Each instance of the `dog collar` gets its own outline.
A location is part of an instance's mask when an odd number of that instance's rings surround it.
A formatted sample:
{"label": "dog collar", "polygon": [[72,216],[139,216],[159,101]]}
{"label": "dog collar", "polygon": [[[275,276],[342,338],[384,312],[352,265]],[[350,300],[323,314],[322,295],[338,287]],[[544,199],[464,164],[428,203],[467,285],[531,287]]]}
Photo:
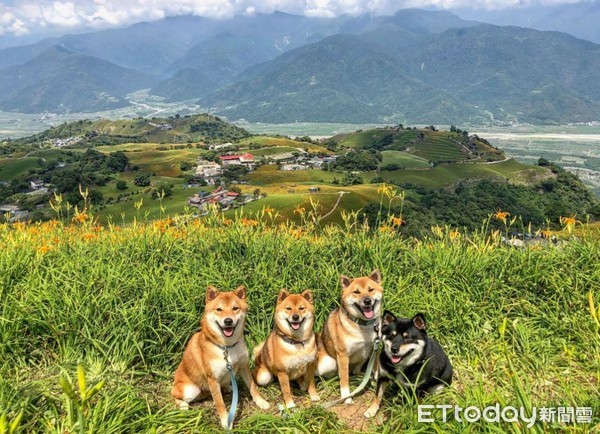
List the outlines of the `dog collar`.
{"label": "dog collar", "polygon": [[344,306],[340,306],[345,313],[348,319],[353,322],[359,325],[364,326],[370,326],[376,324],[379,320],[379,318],[374,318],[370,320],[365,320],[351,316],[347,310]]}
{"label": "dog collar", "polygon": [[304,345],[306,341],[298,341],[291,338],[286,335],[278,333],[276,334],[285,342],[292,345],[301,344],[304,348]]}
{"label": "dog collar", "polygon": [[226,345],[221,345],[213,341],[211,341],[214,345],[218,347],[225,352],[234,347],[239,343],[239,341],[234,343],[233,345],[225,346]]}

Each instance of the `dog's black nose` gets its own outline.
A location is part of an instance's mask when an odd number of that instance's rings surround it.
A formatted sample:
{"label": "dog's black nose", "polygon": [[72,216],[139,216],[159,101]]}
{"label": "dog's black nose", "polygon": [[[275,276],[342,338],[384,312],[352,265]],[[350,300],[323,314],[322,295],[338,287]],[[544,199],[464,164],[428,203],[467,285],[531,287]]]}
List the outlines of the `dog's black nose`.
{"label": "dog's black nose", "polygon": [[233,325],[233,319],[229,318],[226,318],[224,321],[224,325],[227,327],[229,327]]}
{"label": "dog's black nose", "polygon": [[364,298],[363,301],[364,306],[370,306],[372,303],[372,299],[367,297],[368,298]]}
{"label": "dog's black nose", "polygon": [[394,355],[395,354],[399,352],[399,347],[393,346],[391,347],[391,351]]}
{"label": "dog's black nose", "polygon": [[298,321],[300,318],[298,314],[294,314],[292,317],[293,322],[294,321]]}

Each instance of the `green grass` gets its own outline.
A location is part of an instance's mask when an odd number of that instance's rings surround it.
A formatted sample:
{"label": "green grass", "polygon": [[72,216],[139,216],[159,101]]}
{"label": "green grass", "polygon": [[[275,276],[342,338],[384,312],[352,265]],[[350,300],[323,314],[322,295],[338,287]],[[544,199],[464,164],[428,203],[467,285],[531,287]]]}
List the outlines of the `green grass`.
{"label": "green grass", "polygon": [[429,168],[428,160],[402,151],[385,150],[387,151],[382,151],[383,160],[381,164],[384,166],[386,165],[393,164],[409,169],[422,168]]}
{"label": "green grass", "polygon": [[331,152],[324,147],[313,143],[294,140],[282,137],[254,136],[241,140],[238,142],[240,146],[277,147],[286,147],[291,148],[294,150],[303,149],[309,152],[320,152],[330,154]]}
{"label": "green grass", "polygon": [[243,148],[238,151],[243,152],[249,152],[255,156],[260,157],[262,156],[267,157],[275,155],[284,153],[297,152],[299,149],[285,146],[273,146],[271,147],[267,147],[259,149]]}
{"label": "green grass", "polygon": [[322,181],[326,182],[330,182],[335,178],[341,179],[344,175],[331,172],[327,172],[320,170],[312,169],[297,171],[284,171],[278,170],[276,165],[264,165],[247,175],[247,179],[254,184],[259,186],[272,185],[276,185],[282,183],[313,183]]}
{"label": "green grass", "polygon": [[[316,299],[316,329],[320,329],[339,298],[339,274],[363,275],[376,267],[383,270],[386,308],[406,317],[421,311],[427,316],[429,335],[443,344],[455,370],[453,385],[438,395],[422,399],[422,403],[466,406],[514,405],[593,407],[593,425],[538,424],[533,432],[590,432],[600,421],[600,327],[591,314],[589,297],[596,312],[600,298],[600,243],[585,236],[557,247],[513,249],[477,235],[410,240],[385,232],[347,231],[333,227],[321,230],[312,226],[289,229],[249,228],[240,222],[229,226],[207,219],[203,224],[162,228],[148,224],[95,232],[90,226],[53,228],[49,224],[27,228],[0,225],[0,336],[0,408],[10,422],[22,411],[20,432],[80,432],[74,401],[62,393],[58,378],[68,373],[77,390],[76,367],[80,363],[86,372],[87,388],[105,382],[82,415],[88,432],[185,432],[210,433],[219,431],[213,403],[209,400],[184,413],[175,409],[169,395],[173,374],[189,337],[197,329],[204,302],[204,289],[211,284],[228,291],[243,283],[248,287],[250,309],[246,340],[250,349],[270,333],[277,290],[285,287],[296,293],[311,287]],[[373,396],[373,385],[350,407],[339,406],[328,411],[310,403],[302,392],[294,391],[299,410],[288,419],[277,416],[276,406],[282,400],[278,385],[261,388],[273,409],[258,411],[243,390],[234,432],[325,433],[359,431],[375,433],[460,432],[527,432],[515,424],[459,424],[452,422],[427,425],[418,423],[416,405],[389,392],[376,421],[364,421],[361,416]],[[316,382],[323,402],[337,397],[338,380]]]}
{"label": "green grass", "polygon": [[[165,212],[171,215],[183,214],[187,203],[187,199],[200,190],[208,190],[208,187],[189,189],[182,186],[180,180],[175,181],[169,178],[163,178],[157,177],[152,179],[154,183],[162,181],[174,183],[173,193],[172,196],[167,197],[162,200],[152,199],[149,195],[144,193],[145,188],[136,187],[131,183],[129,183],[129,189],[124,192],[120,192],[116,191],[113,183],[108,187],[109,191],[105,192],[110,196],[116,197],[120,193],[128,193],[133,191],[134,194],[125,198],[121,201],[117,203],[107,205],[97,212],[100,223],[105,224],[111,221],[117,223],[131,223],[137,217],[152,219],[160,218],[161,214]],[[134,207],[134,204],[142,199],[142,204],[138,212]]]}
{"label": "green grass", "polygon": [[159,176],[176,177],[183,174],[179,166],[183,162],[193,163],[194,167],[198,156],[203,155],[206,151],[194,148],[189,149],[164,150],[154,150],[130,152],[126,154],[132,164],[139,166],[141,172],[153,173]]}
{"label": "green grass", "polygon": [[24,158],[8,158],[0,159],[0,180],[5,181],[9,181],[28,172],[31,169],[39,168],[40,166],[37,157],[26,157]]}
{"label": "green grass", "polygon": [[[468,163],[457,163],[440,165],[427,170],[409,170],[381,171],[377,172],[386,182],[391,180],[398,183],[410,183],[433,189],[451,186],[461,179],[467,180],[472,179],[497,178],[515,183],[523,184],[535,182],[550,176],[548,171],[541,167],[528,165],[509,159],[510,160],[492,164]],[[364,179],[370,179],[375,173],[365,174]]]}

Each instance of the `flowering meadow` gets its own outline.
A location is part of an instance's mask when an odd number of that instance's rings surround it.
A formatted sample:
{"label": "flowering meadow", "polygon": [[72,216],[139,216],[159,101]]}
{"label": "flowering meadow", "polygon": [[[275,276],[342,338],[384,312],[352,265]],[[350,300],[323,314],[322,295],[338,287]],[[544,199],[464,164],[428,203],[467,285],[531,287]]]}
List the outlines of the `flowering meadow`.
{"label": "flowering meadow", "polygon": [[[421,403],[469,406],[512,405],[532,411],[534,407],[585,407],[594,410],[591,423],[537,422],[531,429],[518,422],[460,424],[453,421],[425,424],[417,422],[417,403],[408,390],[388,393],[379,416],[370,422],[361,417],[373,395],[373,384],[351,405],[324,409],[295,389],[299,410],[283,418],[277,411],[282,396],[276,383],[263,390],[272,410],[258,410],[243,390],[234,432],[326,433],[331,432],[592,432],[600,423],[600,247],[596,231],[574,220],[564,220],[565,231],[558,243],[527,244],[518,248],[504,244],[502,231],[487,230],[484,221],[481,232],[467,234],[455,228],[435,227],[426,238],[414,239],[401,235],[402,215],[390,216],[375,229],[347,214],[341,226],[322,226],[311,210],[296,209],[302,223],[279,222],[276,211],[268,208],[255,215],[226,219],[218,212],[199,219],[186,216],[146,222],[142,215],[132,225],[98,225],[90,209],[64,211],[56,202],[57,220],[41,223],[2,223],[0,227],[0,433],[16,432],[165,433],[220,431],[211,400],[195,405],[188,412],[176,410],[169,393],[173,375],[188,338],[197,330],[208,284],[228,291],[242,284],[247,285],[250,303],[246,340],[250,349],[270,333],[276,296],[281,287],[296,293],[311,288],[315,294],[318,330],[339,300],[339,275],[359,276],[379,267],[384,277],[384,307],[403,317],[423,312],[427,318],[429,334],[442,344],[454,365],[454,384],[439,394],[421,399]],[[316,382],[324,403],[335,398],[339,390],[337,379]],[[504,220],[507,230],[513,222],[508,211],[497,210],[489,219]],[[353,388],[361,381],[353,378]],[[577,237],[567,235],[575,229]]]}

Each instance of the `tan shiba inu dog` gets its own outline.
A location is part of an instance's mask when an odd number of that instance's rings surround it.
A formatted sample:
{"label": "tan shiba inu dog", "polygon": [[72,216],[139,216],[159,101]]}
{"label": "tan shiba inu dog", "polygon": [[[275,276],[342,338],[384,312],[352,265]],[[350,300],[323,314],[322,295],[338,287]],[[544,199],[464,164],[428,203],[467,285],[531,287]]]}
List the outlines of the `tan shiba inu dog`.
{"label": "tan shiba inu dog", "polygon": [[[339,370],[341,397],[346,399],[350,394],[349,381],[350,369],[355,374],[360,373],[364,364],[369,358],[372,352],[377,334],[376,327],[380,321],[383,290],[381,283],[382,278],[379,270],[375,269],[370,276],[351,279],[345,275],[339,276],[342,288],[341,306],[330,313],[322,332],[317,335],[318,351],[318,361],[316,375],[327,377],[333,376]],[[351,403],[353,399],[349,398],[344,402]]]}
{"label": "tan shiba inu dog", "polygon": [[290,380],[296,380],[303,390],[307,390],[312,401],[318,401],[319,397],[315,384],[314,372],[316,367],[317,348],[315,335],[313,330],[314,320],[314,308],[312,291],[308,290],[298,295],[290,294],[283,288],[279,293],[275,314],[275,328],[265,342],[259,344],[254,350],[255,368],[253,373],[257,383],[262,386],[267,385],[276,377],[279,381],[286,407],[291,408],[295,406],[290,386]]}
{"label": "tan shiba inu dog", "polygon": [[256,405],[262,409],[266,409],[270,406],[260,395],[257,387],[251,375],[248,363],[248,350],[243,338],[245,319],[248,308],[246,301],[246,288],[242,286],[231,292],[221,292],[212,286],[207,289],[205,311],[201,323],[201,330],[193,335],[186,346],[182,360],[175,373],[174,385],[171,393],[181,409],[188,409],[190,402],[212,396],[217,408],[217,412],[222,426],[227,429],[228,413],[223,399],[221,389],[230,389],[230,377],[227,367],[227,362],[231,364],[235,373],[239,373],[246,384]]}

